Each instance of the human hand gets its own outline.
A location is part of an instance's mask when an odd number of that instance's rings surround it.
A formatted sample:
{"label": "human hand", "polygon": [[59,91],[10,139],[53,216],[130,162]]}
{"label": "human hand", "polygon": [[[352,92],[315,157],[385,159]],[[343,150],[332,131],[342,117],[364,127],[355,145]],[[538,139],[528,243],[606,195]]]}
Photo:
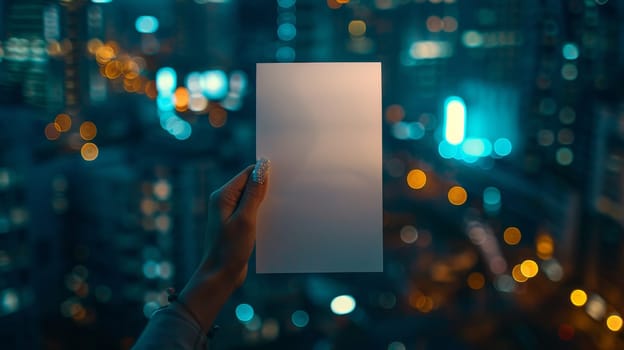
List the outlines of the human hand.
{"label": "human hand", "polygon": [[209,222],[209,232],[218,234],[212,250],[206,250],[203,264],[206,269],[218,270],[233,278],[234,286],[238,287],[243,283],[246,277],[249,259],[254,247],[256,235],[256,217],[259,206],[265,196],[268,182],[269,161],[265,159],[259,159],[255,166],[249,166],[220,188],[213,192],[210,197],[208,218]]}
{"label": "human hand", "polygon": [[217,315],[219,310],[229,297],[231,293],[243,283],[247,275],[248,261],[253,250],[256,236],[256,217],[259,206],[266,194],[270,162],[265,159],[259,159],[255,166],[249,166],[216,191],[210,196],[208,217],[210,233],[217,235],[216,241],[211,250],[206,249],[205,254],[199,266],[180,294],[178,301],[190,312],[203,331],[207,331]]}

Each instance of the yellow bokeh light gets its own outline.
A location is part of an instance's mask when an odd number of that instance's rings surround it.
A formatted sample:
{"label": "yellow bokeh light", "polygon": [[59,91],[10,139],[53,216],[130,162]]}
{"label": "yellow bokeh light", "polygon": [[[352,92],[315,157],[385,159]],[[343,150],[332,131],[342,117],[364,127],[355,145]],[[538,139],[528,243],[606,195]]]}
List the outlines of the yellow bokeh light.
{"label": "yellow bokeh light", "polygon": [[616,314],[611,314],[606,320],[606,324],[609,330],[616,332],[620,330],[622,328],[623,324],[623,318]]}
{"label": "yellow bokeh light", "polygon": [[55,123],[50,123],[48,124],[47,124],[44,130],[45,137],[49,140],[55,140],[59,138],[60,134],[60,132],[57,127]]}
{"label": "yellow bokeh light", "polygon": [[522,283],[522,282],[526,282],[528,279],[521,271],[521,266],[522,265],[518,264],[514,266],[512,270],[512,276],[515,281]]}
{"label": "yellow bokeh light", "polygon": [[121,75],[122,71],[122,66],[120,62],[116,60],[112,60],[105,65],[104,71],[104,75],[109,79],[115,79],[119,77]]}
{"label": "yellow bokeh light", "polygon": [[574,289],[570,294],[570,300],[573,305],[579,307],[584,306],[587,301],[587,295],[585,291],[578,289]]}
{"label": "yellow bokeh light", "polygon": [[81,155],[83,159],[87,161],[91,161],[95,160],[98,156],[99,154],[99,150],[97,146],[93,143],[85,143],[81,148]]}
{"label": "yellow bokeh light", "polygon": [[448,199],[451,204],[458,206],[464,204],[467,200],[467,193],[466,191],[463,187],[459,186],[454,186],[449,189],[448,194]]}
{"label": "yellow bokeh light", "polygon": [[504,241],[509,245],[516,245],[521,241],[522,235],[520,230],[516,227],[511,226],[511,227],[506,228],[503,235]]}
{"label": "yellow bokeh light", "polygon": [[122,67],[122,73],[126,79],[135,79],[138,77],[140,69],[138,64],[132,59],[128,59],[123,62]]}
{"label": "yellow bokeh light", "polygon": [[87,46],[88,52],[94,55],[97,51],[103,44],[102,41],[96,38],[95,38],[88,40]]}
{"label": "yellow bokeh light", "polygon": [[470,288],[474,290],[478,290],[483,288],[485,284],[485,278],[483,274],[478,272],[473,272],[468,275],[467,279],[467,283]]}
{"label": "yellow bokeh light", "polygon": [[115,51],[111,46],[107,45],[102,45],[97,49],[95,53],[97,62],[102,65],[107,63],[112,60],[115,56]]}
{"label": "yellow bokeh light", "polygon": [[535,277],[539,271],[539,269],[538,265],[534,260],[528,259],[523,261],[520,265],[520,271],[525,277],[530,278]]}
{"label": "yellow bokeh light", "polygon": [[536,251],[539,258],[544,259],[549,259],[552,257],[554,249],[554,244],[553,240],[550,236],[546,234],[542,234],[537,237],[536,242]]}
{"label": "yellow bokeh light", "polygon": [[349,33],[354,36],[361,36],[365,34],[366,30],[366,24],[364,21],[360,20],[353,20],[349,23],[348,27]]}
{"label": "yellow bokeh light", "polygon": [[427,177],[425,172],[419,169],[414,169],[410,171],[409,172],[406,178],[407,183],[410,188],[415,189],[421,189],[425,186],[427,181]]}
{"label": "yellow bokeh light", "polygon": [[58,41],[54,40],[49,40],[48,42],[47,51],[50,56],[58,56],[62,54],[62,49],[61,45]]}
{"label": "yellow bokeh light", "polygon": [[190,97],[188,89],[184,87],[179,87],[175,90],[174,95],[174,103],[177,111],[185,111],[188,107]]}
{"label": "yellow bokeh light", "polygon": [[62,132],[66,132],[67,131],[71,128],[72,122],[71,118],[69,115],[61,113],[61,114],[57,115],[54,123],[58,131]]}
{"label": "yellow bokeh light", "polygon": [[80,135],[83,140],[88,140],[86,141],[92,140],[96,137],[97,133],[97,129],[96,125],[92,122],[90,121],[86,121],[81,124],[79,131]]}
{"label": "yellow bokeh light", "polygon": [[337,3],[341,4],[345,4],[349,3],[350,0],[336,0]]}

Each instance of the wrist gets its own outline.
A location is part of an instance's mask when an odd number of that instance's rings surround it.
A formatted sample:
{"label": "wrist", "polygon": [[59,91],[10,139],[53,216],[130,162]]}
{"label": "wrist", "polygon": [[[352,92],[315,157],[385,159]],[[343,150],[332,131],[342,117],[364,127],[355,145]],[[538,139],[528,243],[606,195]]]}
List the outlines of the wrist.
{"label": "wrist", "polygon": [[200,328],[205,332],[211,329],[220,309],[227,301],[230,296],[237,287],[232,279],[221,271],[203,271],[199,268],[193,275],[180,294],[178,300],[195,319],[199,324]]}

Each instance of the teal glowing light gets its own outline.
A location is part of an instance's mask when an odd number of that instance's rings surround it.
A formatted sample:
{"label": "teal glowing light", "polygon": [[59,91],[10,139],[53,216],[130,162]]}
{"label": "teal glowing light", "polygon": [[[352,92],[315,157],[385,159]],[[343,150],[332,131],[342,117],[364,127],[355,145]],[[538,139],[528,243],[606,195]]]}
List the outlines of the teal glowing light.
{"label": "teal glowing light", "polygon": [[174,109],[173,95],[159,95],[156,100],[159,111],[173,111]]}
{"label": "teal glowing light", "polygon": [[296,1],[297,0],[278,0],[277,2],[279,7],[284,8],[289,8],[295,5]]}
{"label": "teal glowing light", "polygon": [[177,76],[176,72],[173,68],[167,67],[163,67],[157,71],[156,76],[156,86],[159,94],[168,95],[172,94],[176,87],[177,83]]}
{"label": "teal glowing light", "polygon": [[499,190],[495,187],[488,187],[484,190],[483,194],[483,198],[484,204],[491,206],[499,206],[501,201],[501,195]]}
{"label": "teal glowing light", "polygon": [[425,127],[419,122],[410,122],[408,128],[408,132],[410,140],[411,139],[418,140],[422,138],[425,134]]}
{"label": "teal glowing light", "polygon": [[410,136],[410,128],[408,123],[404,122],[398,122],[393,125],[392,131],[394,136],[394,137],[400,140],[405,140],[409,138]]}
{"label": "teal glowing light", "polygon": [[462,147],[462,151],[467,155],[477,157],[485,157],[490,155],[492,151],[492,146],[489,140],[485,139],[475,138],[473,139],[467,139],[463,142]]}
{"label": "teal glowing light", "polygon": [[466,112],[466,107],[464,101],[459,97],[454,96],[446,99],[444,109],[445,114],[444,135],[445,140],[450,144],[455,145],[461,144],[463,141],[465,136]]}
{"label": "teal glowing light", "polygon": [[228,89],[228,82],[227,75],[221,70],[208,70],[202,74],[200,84],[203,92],[206,98],[210,100],[219,100],[223,98],[227,95]]}
{"label": "teal glowing light", "polygon": [[279,26],[277,30],[277,34],[280,40],[287,41],[293,40],[295,37],[297,33],[296,28],[292,23],[284,23],[280,25]]}
{"label": "teal glowing light", "polygon": [[251,305],[243,303],[238,305],[235,310],[235,313],[238,320],[244,323],[252,320],[254,316],[254,310]]}
{"label": "teal glowing light", "polygon": [[494,146],[494,151],[497,155],[502,156],[506,156],[510,154],[512,150],[512,144],[510,140],[506,138],[500,138],[495,141]]}
{"label": "teal glowing light", "polygon": [[276,60],[280,62],[291,62],[295,60],[296,54],[295,50],[292,47],[288,46],[284,46],[279,48],[276,50]]}
{"label": "teal glowing light", "polygon": [[446,141],[442,141],[438,146],[438,151],[441,156],[446,159],[450,159],[455,157],[458,151],[458,146],[454,145],[452,145]]}
{"label": "teal glowing light", "polygon": [[573,43],[566,43],[562,48],[562,53],[564,58],[568,60],[573,60],[577,59],[579,55],[579,51],[577,45]]}
{"label": "teal glowing light", "polygon": [[302,310],[296,310],[291,316],[291,322],[297,327],[302,328],[306,326],[309,322],[309,317],[308,313]]}
{"label": "teal glowing light", "polygon": [[139,16],[135,22],[135,26],[136,30],[140,33],[149,34],[154,33],[158,30],[159,26],[159,22],[157,18],[153,16]]}

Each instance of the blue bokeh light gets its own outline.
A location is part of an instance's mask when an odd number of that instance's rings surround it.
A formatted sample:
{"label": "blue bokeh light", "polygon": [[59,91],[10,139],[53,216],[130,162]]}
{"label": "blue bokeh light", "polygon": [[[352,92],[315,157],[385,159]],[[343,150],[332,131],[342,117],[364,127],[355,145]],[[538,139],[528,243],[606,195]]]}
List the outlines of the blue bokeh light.
{"label": "blue bokeh light", "polygon": [[169,111],[173,111],[174,109],[173,95],[158,95],[156,99],[158,110],[164,112]]}
{"label": "blue bokeh light", "polygon": [[291,316],[291,322],[297,327],[302,328],[306,326],[309,322],[309,317],[308,313],[302,310],[296,310]]}
{"label": "blue bokeh light", "polygon": [[135,26],[136,30],[140,33],[149,34],[153,33],[157,31],[159,27],[159,22],[157,18],[153,16],[139,16],[135,22]]}
{"label": "blue bokeh light", "polygon": [[579,51],[577,45],[573,43],[566,43],[562,48],[562,53],[564,58],[568,60],[574,60],[578,58],[579,56]]}
{"label": "blue bokeh light", "polygon": [[238,320],[244,323],[252,320],[254,316],[254,310],[252,306],[248,304],[243,303],[238,305],[235,310],[235,313]]}
{"label": "blue bokeh light", "polygon": [[421,139],[425,134],[425,127],[419,122],[410,122],[408,128],[408,135],[410,139],[414,139],[415,140]]}
{"label": "blue bokeh light", "polygon": [[404,122],[398,122],[393,125],[392,132],[394,137],[400,140],[405,140],[409,138],[410,136],[410,128],[408,123]]}
{"label": "blue bokeh light", "polygon": [[279,48],[276,50],[276,60],[280,62],[291,62],[295,60],[296,55],[295,51],[292,47],[288,46],[284,46]]}
{"label": "blue bokeh light", "polygon": [[295,5],[296,1],[297,0],[277,0],[278,6],[282,8],[289,8]]}
{"label": "blue bokeh light", "polygon": [[208,70],[203,73],[201,79],[200,84],[203,92],[206,98],[210,100],[219,100],[223,98],[227,95],[228,89],[228,81],[227,76],[224,71],[220,70]]}
{"label": "blue bokeh light", "polygon": [[506,138],[500,138],[495,141],[494,146],[494,151],[497,155],[502,156],[506,156],[510,154],[512,150],[512,144],[510,140]]}
{"label": "blue bokeh light", "polygon": [[454,158],[458,152],[458,148],[456,145],[452,145],[445,141],[443,141],[439,143],[438,147],[438,151],[441,157],[448,159]]}
{"label": "blue bokeh light", "polygon": [[297,31],[295,26],[291,23],[284,23],[280,25],[279,26],[277,30],[277,34],[280,40],[286,41],[290,41],[294,39],[296,37]]}
{"label": "blue bokeh light", "polygon": [[500,205],[501,199],[501,195],[499,190],[495,187],[488,187],[484,190],[483,195],[483,199],[484,203],[491,206],[495,206]]}
{"label": "blue bokeh light", "polygon": [[158,93],[162,95],[168,95],[172,94],[175,89],[177,85],[177,73],[173,68],[169,67],[163,67],[157,71],[156,76],[156,85]]}

